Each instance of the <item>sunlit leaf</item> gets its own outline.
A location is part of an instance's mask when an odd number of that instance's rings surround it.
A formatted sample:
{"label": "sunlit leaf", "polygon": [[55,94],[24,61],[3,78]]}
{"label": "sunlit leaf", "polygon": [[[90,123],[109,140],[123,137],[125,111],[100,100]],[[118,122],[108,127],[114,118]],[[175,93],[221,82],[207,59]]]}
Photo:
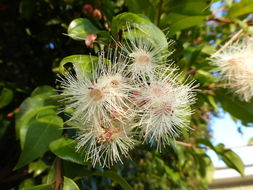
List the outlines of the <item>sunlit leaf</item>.
{"label": "sunlit leaf", "polygon": [[77,184],[71,179],[66,177],[64,177],[63,188],[63,190],[79,190],[79,188]]}
{"label": "sunlit leaf", "polygon": [[95,26],[86,18],[76,18],[78,19],[74,19],[69,25],[68,30],[68,35],[75,40],[84,40],[87,35],[89,34],[93,34],[98,32],[99,31],[96,26]]}

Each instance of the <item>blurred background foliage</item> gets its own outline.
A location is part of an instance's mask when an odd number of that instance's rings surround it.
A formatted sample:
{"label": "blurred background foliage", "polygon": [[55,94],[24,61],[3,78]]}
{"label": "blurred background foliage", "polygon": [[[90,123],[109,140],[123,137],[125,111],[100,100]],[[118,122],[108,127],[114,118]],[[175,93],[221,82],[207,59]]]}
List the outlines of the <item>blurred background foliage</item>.
{"label": "blurred background foliage", "polygon": [[[244,165],[238,155],[221,144],[214,146],[210,140],[212,134],[208,126],[210,115],[218,115],[218,109],[222,108],[231,115],[234,120],[241,120],[244,125],[251,127],[253,120],[253,101],[248,103],[242,102],[220,83],[211,71],[213,68],[206,59],[236,32],[242,28],[245,36],[253,33],[251,15],[253,11],[252,0],[242,0],[238,1],[228,0],[179,0],[96,0],[90,1],[76,0],[1,0],[0,7],[0,123],[0,189],[9,189],[30,190],[67,189],[77,190],[82,189],[125,189],[144,190],[173,189],[188,190],[207,189],[208,185],[212,180],[214,169],[212,162],[206,153],[206,149],[211,149],[230,167],[244,175]],[[83,161],[83,156],[75,152],[75,141],[70,138],[75,134],[72,130],[66,129],[62,130],[66,116],[62,114],[57,114],[58,103],[55,97],[56,75],[64,73],[67,63],[77,61],[88,70],[90,69],[90,59],[97,59],[88,55],[94,55],[109,44],[113,44],[112,36],[117,40],[123,40],[122,32],[127,21],[141,25],[156,44],[166,43],[166,37],[175,41],[170,50],[174,49],[175,53],[171,57],[180,68],[183,73],[200,83],[197,102],[193,106],[195,113],[192,118],[191,126],[193,130],[183,131],[181,135],[160,153],[148,145],[141,145],[130,153],[132,160],[124,160],[124,164],[118,164],[109,169],[92,168],[90,164]],[[212,10],[214,3],[219,4],[218,9]]]}

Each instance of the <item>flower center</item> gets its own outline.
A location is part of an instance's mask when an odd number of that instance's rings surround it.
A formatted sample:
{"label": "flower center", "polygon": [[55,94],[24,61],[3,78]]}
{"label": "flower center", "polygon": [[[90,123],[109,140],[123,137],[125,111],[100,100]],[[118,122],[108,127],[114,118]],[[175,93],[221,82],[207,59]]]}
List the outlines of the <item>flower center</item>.
{"label": "flower center", "polygon": [[113,141],[115,136],[114,135],[119,133],[121,131],[118,129],[111,130],[107,129],[104,129],[104,132],[98,137],[98,141],[97,142],[101,144],[108,143]]}
{"label": "flower center", "polygon": [[233,58],[228,60],[228,64],[233,65],[237,65],[239,61],[238,60],[238,59]]}
{"label": "flower center", "polygon": [[149,66],[151,63],[151,58],[147,55],[139,55],[139,56],[135,58],[135,63],[136,63],[140,66],[144,67],[145,66]]}
{"label": "flower center", "polygon": [[91,89],[90,92],[90,96],[94,102],[98,102],[99,101],[103,98],[103,94],[101,90],[97,89]]}
{"label": "flower center", "polygon": [[114,80],[111,81],[111,85],[112,87],[116,87],[120,84],[119,81],[118,81],[114,79]]}

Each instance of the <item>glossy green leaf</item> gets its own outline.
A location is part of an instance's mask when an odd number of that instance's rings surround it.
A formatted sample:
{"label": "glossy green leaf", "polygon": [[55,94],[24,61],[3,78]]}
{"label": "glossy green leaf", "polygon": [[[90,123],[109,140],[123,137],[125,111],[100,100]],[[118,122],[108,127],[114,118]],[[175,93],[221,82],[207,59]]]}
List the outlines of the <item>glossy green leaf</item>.
{"label": "glossy green leaf", "polygon": [[225,149],[223,144],[218,144],[220,145],[215,146],[215,151],[226,164],[227,166],[236,170],[237,171],[243,176],[244,174],[245,164],[244,166],[243,162],[239,156],[233,151],[229,149]]}
{"label": "glossy green leaf", "polygon": [[13,91],[11,89],[7,88],[3,88],[0,93],[0,109],[8,105],[9,104],[10,104],[13,99]]}
{"label": "glossy green leaf", "polygon": [[57,94],[57,93],[55,89],[49,86],[45,85],[46,86],[41,86],[36,88],[32,93],[31,96],[34,97],[34,101],[33,98],[28,98],[19,106],[20,110],[17,114],[16,119],[18,120],[20,119],[31,111],[32,111],[37,108],[42,106],[56,104],[56,100],[52,98]]}
{"label": "glossy green leaf", "polygon": [[236,17],[251,13],[253,12],[252,0],[241,0],[240,2],[236,3],[234,3],[230,9],[228,11],[228,17]]}
{"label": "glossy green leaf", "polygon": [[78,19],[74,19],[69,25],[68,30],[68,35],[75,40],[84,40],[87,35],[97,33],[99,31],[96,26],[95,26],[86,18],[76,18]]}
{"label": "glossy green leaf", "polygon": [[28,173],[33,173],[33,177],[35,177],[39,175],[43,172],[48,168],[48,165],[44,164],[46,163],[41,160],[39,160],[34,162],[33,162],[29,164],[28,171]]}
{"label": "glossy green leaf", "polygon": [[29,125],[23,150],[21,154],[17,164],[14,169],[18,169],[24,166],[39,157],[43,155],[49,148],[49,144],[56,139],[60,137],[62,132],[63,122],[61,118],[55,115],[46,115],[46,116],[36,119],[32,120]]}
{"label": "glossy green leaf", "polygon": [[88,76],[91,72],[92,66],[92,64],[96,64],[98,61],[98,57],[89,55],[71,55],[73,56],[69,56],[62,59],[59,66],[58,71],[61,74],[65,74],[66,72],[65,64],[68,63],[76,64],[78,67],[83,73],[84,74],[88,74]]}
{"label": "glossy green leaf", "polygon": [[79,190],[79,188],[77,184],[71,179],[66,177],[64,177],[63,188],[63,190]]}
{"label": "glossy green leaf", "polygon": [[67,138],[61,138],[51,143],[50,146],[49,145],[51,151],[56,155],[62,159],[65,160],[75,163],[83,165],[87,165],[89,163],[85,162],[84,161],[84,153],[82,154],[76,151],[76,148],[77,142],[71,139]]}
{"label": "glossy green leaf", "polygon": [[20,110],[16,115],[16,127],[15,125],[16,132],[16,136],[21,139],[20,140],[21,148],[23,148],[27,131],[29,127],[29,122],[43,113],[51,114],[55,114],[54,108],[55,110],[57,103],[55,96],[57,93],[55,89],[49,86],[42,86],[37,88],[33,91],[31,96],[24,100],[20,106]]}
{"label": "glossy green leaf", "polygon": [[41,185],[30,187],[24,190],[54,190],[53,186],[51,185],[50,185],[45,184]]}
{"label": "glossy green leaf", "polygon": [[118,40],[120,36],[119,36],[122,30],[123,32],[127,29],[127,25],[132,24],[136,25],[137,29],[139,28],[138,32],[145,36],[148,39],[155,45],[167,48],[167,41],[166,37],[162,31],[155,25],[149,20],[146,17],[132,13],[128,12],[117,15],[113,20],[112,23],[112,33],[116,40]]}

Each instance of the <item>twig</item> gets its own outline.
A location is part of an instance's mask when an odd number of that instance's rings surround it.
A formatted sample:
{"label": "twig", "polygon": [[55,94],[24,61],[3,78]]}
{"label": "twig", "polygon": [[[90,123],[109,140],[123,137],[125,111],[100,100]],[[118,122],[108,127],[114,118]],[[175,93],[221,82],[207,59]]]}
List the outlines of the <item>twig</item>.
{"label": "twig", "polygon": [[227,23],[231,24],[235,22],[234,21],[226,19],[212,18],[211,18],[207,20],[212,21],[213,21],[221,23]]}
{"label": "twig", "polygon": [[224,46],[223,46],[210,57],[213,57],[215,56],[224,50],[226,48],[232,43],[236,40],[237,40],[240,35],[243,31],[243,29],[241,29],[227,42],[226,42]]}

